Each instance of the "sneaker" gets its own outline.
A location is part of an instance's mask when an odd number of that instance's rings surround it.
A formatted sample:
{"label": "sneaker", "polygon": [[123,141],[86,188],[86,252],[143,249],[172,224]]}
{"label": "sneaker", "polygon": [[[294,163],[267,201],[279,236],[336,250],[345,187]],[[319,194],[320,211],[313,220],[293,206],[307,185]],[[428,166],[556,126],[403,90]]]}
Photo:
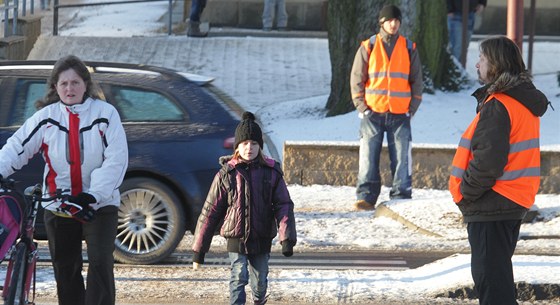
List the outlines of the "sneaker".
{"label": "sneaker", "polygon": [[285,32],[289,31],[290,30],[286,27],[280,27],[279,26],[278,31]]}
{"label": "sneaker", "polygon": [[354,206],[356,210],[363,211],[370,211],[375,210],[375,204],[372,204],[364,200],[359,200],[355,202]]}
{"label": "sneaker", "polygon": [[270,27],[263,27],[262,31],[263,30],[265,32],[269,32],[273,29]]}
{"label": "sneaker", "polygon": [[208,32],[201,31],[200,26],[200,22],[189,21],[187,33],[188,38],[189,37],[195,37],[202,38],[207,37],[208,33]]}

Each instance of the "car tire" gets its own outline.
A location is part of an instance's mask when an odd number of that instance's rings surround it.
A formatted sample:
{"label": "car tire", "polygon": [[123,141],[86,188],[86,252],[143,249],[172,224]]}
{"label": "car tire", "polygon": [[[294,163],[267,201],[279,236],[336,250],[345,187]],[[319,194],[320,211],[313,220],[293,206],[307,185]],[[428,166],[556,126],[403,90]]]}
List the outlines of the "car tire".
{"label": "car tire", "polygon": [[166,185],[156,180],[148,178],[131,178],[124,181],[120,187],[121,195],[121,202],[118,214],[118,225],[114,256],[118,262],[130,264],[154,264],[166,258],[175,250],[185,233],[185,214],[181,202],[175,193]]}

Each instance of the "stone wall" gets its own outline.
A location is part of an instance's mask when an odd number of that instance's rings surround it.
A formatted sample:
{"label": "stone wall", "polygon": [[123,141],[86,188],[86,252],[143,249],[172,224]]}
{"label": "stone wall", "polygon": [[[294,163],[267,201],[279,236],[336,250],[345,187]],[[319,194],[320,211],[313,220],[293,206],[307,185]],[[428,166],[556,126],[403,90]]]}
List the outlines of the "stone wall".
{"label": "stone wall", "polygon": [[[524,34],[528,35],[531,24],[534,24],[535,30],[535,35],[546,36],[556,36],[560,35],[560,22],[557,21],[560,14],[560,1],[556,0],[540,0],[536,2],[535,13],[536,17],[534,21],[530,19],[530,7],[531,1],[524,1],[523,22]],[[477,22],[474,32],[476,34],[488,35],[491,34],[507,34],[507,5],[506,1],[500,0],[488,0],[488,5],[482,14],[481,20]]]}
{"label": "stone wall", "polygon": [[[283,150],[283,166],[286,182],[290,184],[310,185],[314,184],[355,186],[358,167],[359,144],[355,142],[285,142]],[[453,156],[456,148],[428,147],[413,147],[412,153],[413,157],[413,187],[418,188],[447,189],[447,185]],[[540,193],[560,193],[560,152],[541,151],[541,182]],[[382,180],[385,185],[390,185],[391,179],[387,149],[383,147],[380,164]]]}
{"label": "stone wall", "polygon": [[[223,27],[262,28],[262,13],[264,5],[264,0],[208,0],[207,5],[202,14],[201,20],[209,22],[213,27]],[[286,8],[288,15],[288,25],[292,30],[326,31],[327,7],[328,0],[286,0]],[[190,10],[191,0],[185,0],[184,7],[184,20],[188,18]]]}
{"label": "stone wall", "polygon": [[[261,18],[263,7],[263,0],[208,0],[207,5],[202,15],[202,21],[207,22],[216,27],[262,28],[262,22]],[[310,31],[325,31],[327,22],[327,10],[328,0],[286,0],[286,7],[289,17],[288,24],[291,29]],[[507,4],[505,0],[488,0],[488,6],[484,11],[473,33],[482,35],[493,34],[506,34]],[[556,36],[560,35],[560,24],[557,17],[560,12],[560,0],[538,0],[536,6],[535,35],[541,35]],[[525,33],[527,36],[530,22],[529,15],[529,1],[525,1],[524,20]],[[187,19],[189,15],[191,0],[185,0],[183,10],[183,20]]]}
{"label": "stone wall", "polygon": [[[0,38],[0,60],[25,60],[32,49],[37,39],[41,33],[41,17],[35,16],[24,16],[17,19],[16,35]],[[9,28],[12,29],[13,19],[8,20]]]}
{"label": "stone wall", "polygon": [[0,60],[21,59],[25,59],[26,55],[25,54],[25,42],[26,38],[22,36],[8,36],[10,37],[0,38]]}

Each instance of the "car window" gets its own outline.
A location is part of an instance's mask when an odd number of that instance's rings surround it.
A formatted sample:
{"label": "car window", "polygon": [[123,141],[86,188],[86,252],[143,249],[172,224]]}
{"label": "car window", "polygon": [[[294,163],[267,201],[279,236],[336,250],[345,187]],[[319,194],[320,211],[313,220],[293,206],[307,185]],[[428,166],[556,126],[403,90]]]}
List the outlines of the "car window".
{"label": "car window", "polygon": [[16,101],[14,104],[13,114],[10,118],[10,125],[22,125],[26,119],[33,115],[36,111],[35,103],[40,99],[43,98],[46,92],[46,80],[28,79],[19,79],[16,84]]}
{"label": "car window", "polygon": [[172,100],[160,93],[139,88],[131,87],[123,87],[113,85],[112,88],[113,103],[119,111],[122,122],[151,122],[155,121],[162,122],[176,122],[185,120],[185,115],[179,106]]}

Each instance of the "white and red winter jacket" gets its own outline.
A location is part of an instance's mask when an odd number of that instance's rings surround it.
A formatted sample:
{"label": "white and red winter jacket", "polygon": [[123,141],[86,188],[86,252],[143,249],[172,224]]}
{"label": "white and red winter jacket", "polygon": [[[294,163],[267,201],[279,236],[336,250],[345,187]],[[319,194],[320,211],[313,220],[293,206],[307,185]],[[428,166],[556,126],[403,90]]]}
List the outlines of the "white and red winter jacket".
{"label": "white and red winter jacket", "polygon": [[[70,189],[74,196],[83,191],[95,196],[97,203],[90,206],[96,210],[102,207],[111,205],[118,206],[120,202],[120,194],[118,189],[122,182],[128,165],[128,150],[125,132],[118,113],[114,107],[105,101],[88,98],[81,104],[68,106],[60,102],[51,104],[38,111],[23,124],[7,141],[0,151],[0,174],[6,177],[25,166],[36,153],[41,152],[46,164],[44,171],[44,181],[43,192],[53,191],[57,189]],[[55,211],[58,205],[45,203],[45,208]],[[82,166],[72,166],[79,163]]]}

